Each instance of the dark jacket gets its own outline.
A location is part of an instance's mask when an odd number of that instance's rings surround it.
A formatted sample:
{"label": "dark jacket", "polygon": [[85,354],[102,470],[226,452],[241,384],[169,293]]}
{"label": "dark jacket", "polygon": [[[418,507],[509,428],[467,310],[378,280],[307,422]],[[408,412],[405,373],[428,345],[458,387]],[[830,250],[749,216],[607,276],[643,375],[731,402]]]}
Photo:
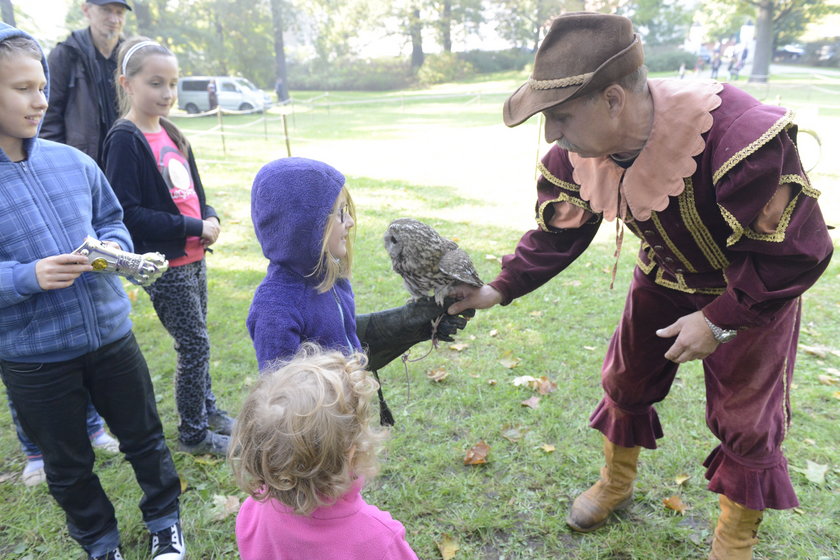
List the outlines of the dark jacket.
{"label": "dark jacket", "polygon": [[[153,251],[162,252],[169,260],[185,255],[186,237],[201,236],[203,228],[202,220],[182,215],[175,203],[159,170],[151,148],[142,132],[130,120],[118,119],[105,139],[102,158],[106,175],[123,207],[125,223],[133,239],[136,252],[141,253]],[[174,124],[165,119],[161,119],[161,125],[173,141],[186,156],[201,210],[202,219],[217,217],[215,210],[206,203],[206,197],[191,148],[183,135]]]}
{"label": "dark jacket", "polygon": [[252,187],[251,212],[256,236],[269,263],[266,275],[254,294],[247,321],[261,371],[275,359],[288,359],[297,351],[301,343],[308,341],[317,343],[326,348],[348,352],[361,350],[361,344],[356,333],[354,293],[348,279],[340,277],[329,291],[320,294],[316,288],[323,278],[311,275],[320,259],[323,236],[334,205],[345,182],[345,176],[327,164],[303,158],[285,158],[268,163],[257,173]]}
{"label": "dark jacket", "polygon": [[[107,115],[115,113],[102,108],[106,100],[100,89],[100,69],[90,30],[86,28],[72,32],[66,40],[58,44],[49,54],[48,61],[50,72],[50,103],[43,120],[40,137],[73,146],[87,154],[102,166],[101,151],[105,131],[110,129],[115,115],[109,119]],[[119,42],[114,51],[113,57],[119,48]]]}

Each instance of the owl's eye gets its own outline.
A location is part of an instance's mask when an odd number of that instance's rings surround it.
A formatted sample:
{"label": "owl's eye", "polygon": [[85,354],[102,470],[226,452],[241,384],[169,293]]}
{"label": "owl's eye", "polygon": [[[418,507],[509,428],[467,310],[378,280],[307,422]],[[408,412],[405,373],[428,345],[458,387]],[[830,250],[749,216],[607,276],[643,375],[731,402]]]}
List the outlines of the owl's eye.
{"label": "owl's eye", "polygon": [[390,238],[391,243],[397,244],[397,240],[395,236],[391,235]]}

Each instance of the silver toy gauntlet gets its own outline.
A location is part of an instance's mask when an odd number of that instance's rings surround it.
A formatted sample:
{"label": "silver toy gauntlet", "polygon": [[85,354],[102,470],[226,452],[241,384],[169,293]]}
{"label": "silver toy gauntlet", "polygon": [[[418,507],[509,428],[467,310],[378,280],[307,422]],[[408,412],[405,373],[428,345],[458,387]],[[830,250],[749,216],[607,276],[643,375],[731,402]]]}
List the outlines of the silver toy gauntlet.
{"label": "silver toy gauntlet", "polygon": [[73,254],[79,254],[87,257],[95,272],[114,273],[126,277],[130,282],[142,286],[147,286],[153,283],[168,269],[168,262],[161,253],[151,252],[143,254],[130,253],[105,244],[98,240],[88,236],[80,247],[73,251]]}

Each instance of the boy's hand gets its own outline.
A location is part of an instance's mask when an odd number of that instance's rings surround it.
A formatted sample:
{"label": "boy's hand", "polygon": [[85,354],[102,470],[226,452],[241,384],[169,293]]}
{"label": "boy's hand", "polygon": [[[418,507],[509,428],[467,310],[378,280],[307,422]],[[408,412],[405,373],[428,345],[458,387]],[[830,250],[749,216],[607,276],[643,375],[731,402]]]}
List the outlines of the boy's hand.
{"label": "boy's hand", "polygon": [[71,286],[78,277],[85,272],[94,270],[84,255],[63,254],[44,258],[38,261],[35,267],[36,277],[42,290],[51,290],[65,288]]}
{"label": "boy's hand", "polygon": [[203,230],[201,236],[202,245],[206,248],[215,243],[220,233],[220,224],[218,218],[212,217],[203,221]]}

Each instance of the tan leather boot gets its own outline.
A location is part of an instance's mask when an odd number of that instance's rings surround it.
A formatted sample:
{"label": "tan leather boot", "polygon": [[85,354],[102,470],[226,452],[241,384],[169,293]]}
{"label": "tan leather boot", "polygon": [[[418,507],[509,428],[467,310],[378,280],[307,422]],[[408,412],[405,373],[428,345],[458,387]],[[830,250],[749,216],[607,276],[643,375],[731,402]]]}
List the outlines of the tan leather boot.
{"label": "tan leather boot", "polygon": [[567,517],[567,523],[573,530],[581,532],[590,532],[604,525],[611,513],[630,504],[632,499],[633,485],[636,475],[638,456],[641,448],[637,446],[632,448],[622,447],[614,444],[605,438],[604,443],[605,466],[601,470],[600,479],[590,488],[576,498]]}
{"label": "tan leather boot", "polygon": [[712,544],[709,560],[753,560],[752,548],[758,541],[757,535],[758,527],[763,518],[762,511],[749,509],[733,501],[721,494],[719,500],[721,510]]}

